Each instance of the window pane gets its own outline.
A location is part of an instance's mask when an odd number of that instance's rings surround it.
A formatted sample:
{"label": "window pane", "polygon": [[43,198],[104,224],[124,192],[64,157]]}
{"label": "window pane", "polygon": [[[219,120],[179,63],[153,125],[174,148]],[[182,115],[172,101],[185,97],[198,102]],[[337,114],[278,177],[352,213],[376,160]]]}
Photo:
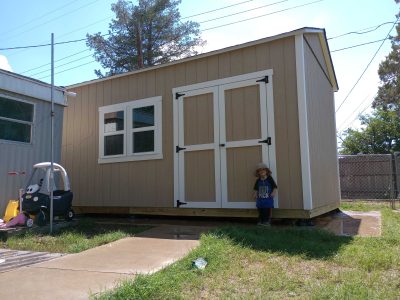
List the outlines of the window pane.
{"label": "window pane", "polygon": [[148,106],[146,107],[136,108],[132,110],[132,114],[133,118],[132,123],[132,128],[139,128],[143,127],[154,126],[154,106]]}
{"label": "window pane", "polygon": [[104,114],[104,132],[115,132],[120,130],[124,130],[124,111],[116,111],[118,112],[113,112]]}
{"label": "window pane", "polygon": [[134,153],[149,152],[154,152],[154,131],[152,130],[152,131],[133,132],[133,151]]}
{"label": "window pane", "polygon": [[14,122],[0,119],[0,139],[12,141],[15,141],[29,143],[31,142],[31,125]]}
{"label": "window pane", "polygon": [[23,102],[13,100],[0,97],[0,117],[10,118],[13,119],[31,122],[33,121],[33,116],[34,106],[31,104]]}
{"label": "window pane", "polygon": [[121,133],[120,135],[116,135],[106,136],[104,142],[104,154],[105,156],[114,155],[119,155],[123,154],[124,142],[124,137]]}

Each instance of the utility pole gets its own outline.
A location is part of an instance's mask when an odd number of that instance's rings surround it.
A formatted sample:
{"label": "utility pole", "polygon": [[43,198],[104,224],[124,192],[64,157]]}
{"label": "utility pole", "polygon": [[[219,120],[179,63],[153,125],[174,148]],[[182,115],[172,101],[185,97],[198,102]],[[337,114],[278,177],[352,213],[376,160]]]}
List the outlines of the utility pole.
{"label": "utility pole", "polygon": [[50,140],[51,144],[51,170],[49,183],[50,185],[50,234],[54,233],[53,232],[53,200],[54,178],[54,148],[53,144],[54,134],[54,33],[52,33],[51,36],[51,136]]}

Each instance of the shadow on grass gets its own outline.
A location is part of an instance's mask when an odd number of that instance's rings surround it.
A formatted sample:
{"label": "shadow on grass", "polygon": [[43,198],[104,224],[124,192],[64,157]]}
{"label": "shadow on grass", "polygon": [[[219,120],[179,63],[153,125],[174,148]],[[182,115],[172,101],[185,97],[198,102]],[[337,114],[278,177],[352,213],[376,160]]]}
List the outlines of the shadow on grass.
{"label": "shadow on grass", "polygon": [[327,259],[335,255],[339,249],[353,240],[353,237],[338,236],[323,230],[315,228],[299,228],[295,227],[275,228],[263,228],[253,226],[249,227],[231,226],[221,227],[211,232],[211,233],[221,237],[225,237],[237,244],[256,250],[260,251],[277,252],[290,255],[300,255],[307,259]]}

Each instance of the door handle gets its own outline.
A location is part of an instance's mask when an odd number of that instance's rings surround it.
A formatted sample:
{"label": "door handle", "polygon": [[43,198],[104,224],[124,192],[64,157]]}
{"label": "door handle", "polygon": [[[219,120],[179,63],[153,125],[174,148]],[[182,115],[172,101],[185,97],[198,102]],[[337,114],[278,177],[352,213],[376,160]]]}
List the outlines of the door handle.
{"label": "door handle", "polygon": [[225,147],[225,145],[226,144],[222,143],[221,142],[220,147]]}

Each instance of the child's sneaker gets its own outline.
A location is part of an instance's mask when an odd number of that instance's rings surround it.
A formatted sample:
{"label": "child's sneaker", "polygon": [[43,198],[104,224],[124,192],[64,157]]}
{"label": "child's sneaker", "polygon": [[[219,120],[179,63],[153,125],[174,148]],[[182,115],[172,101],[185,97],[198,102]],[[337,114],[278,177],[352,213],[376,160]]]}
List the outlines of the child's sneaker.
{"label": "child's sneaker", "polygon": [[263,224],[260,220],[257,224],[258,226],[262,226]]}
{"label": "child's sneaker", "polygon": [[269,227],[271,226],[271,223],[269,221],[261,223],[262,226]]}

